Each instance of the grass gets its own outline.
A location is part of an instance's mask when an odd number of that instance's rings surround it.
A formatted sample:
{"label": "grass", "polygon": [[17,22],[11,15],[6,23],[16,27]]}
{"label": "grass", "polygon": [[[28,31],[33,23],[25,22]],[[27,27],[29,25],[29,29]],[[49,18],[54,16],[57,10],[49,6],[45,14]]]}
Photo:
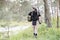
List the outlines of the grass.
{"label": "grass", "polygon": [[52,19],[52,27],[51,28],[47,28],[46,25],[47,24],[42,23],[42,24],[37,27],[39,27],[38,30],[38,35],[37,39],[35,37],[34,39],[32,28],[31,26],[30,28],[18,33],[17,35],[12,36],[9,38],[7,39],[9,40],[60,40],[60,28],[56,28],[56,25],[57,19],[53,18],[55,19]]}
{"label": "grass", "polygon": [[58,28],[52,28],[54,27],[50,28],[47,28],[45,24],[41,24],[40,26],[39,24],[38,33],[38,37],[36,38],[34,38],[32,28],[31,26],[30,28],[18,33],[17,35],[12,36],[7,40],[60,40],[60,28],[56,29]]}
{"label": "grass", "polygon": [[2,39],[2,37],[3,33],[0,33],[0,40]]}
{"label": "grass", "polygon": [[24,21],[23,22],[19,21],[21,22],[13,21],[8,21],[0,20],[0,27],[4,27],[9,26],[10,27],[14,26],[14,27],[18,26],[22,26],[28,24],[28,23]]}
{"label": "grass", "polygon": [[[51,18],[51,22],[52,22],[52,27],[56,27],[57,26],[57,18],[55,17],[54,18]],[[60,24],[60,17],[59,17],[59,24]],[[59,25],[60,26],[60,25]]]}
{"label": "grass", "polygon": [[[23,31],[18,33],[17,35],[13,35],[8,38],[7,40],[60,40],[60,28],[56,28],[56,24],[57,20],[55,19],[56,18],[52,19],[52,27],[51,28],[47,28],[45,23],[42,23],[42,24],[38,26],[38,34],[37,38],[34,38],[33,34],[32,27],[29,28]],[[16,22],[12,21],[9,23],[8,21],[9,25],[8,23],[9,26],[19,25],[22,26],[20,25],[25,25],[25,23],[30,24],[26,22]],[[3,21],[3,22],[0,22],[0,25],[2,23],[2,25],[6,25],[6,22]]]}

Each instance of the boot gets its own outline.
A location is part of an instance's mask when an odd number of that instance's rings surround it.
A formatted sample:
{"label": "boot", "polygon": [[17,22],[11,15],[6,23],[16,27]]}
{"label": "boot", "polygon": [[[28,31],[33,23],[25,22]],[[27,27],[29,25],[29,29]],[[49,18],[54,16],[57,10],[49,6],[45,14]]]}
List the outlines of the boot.
{"label": "boot", "polygon": [[37,38],[37,33],[34,33],[34,37]]}

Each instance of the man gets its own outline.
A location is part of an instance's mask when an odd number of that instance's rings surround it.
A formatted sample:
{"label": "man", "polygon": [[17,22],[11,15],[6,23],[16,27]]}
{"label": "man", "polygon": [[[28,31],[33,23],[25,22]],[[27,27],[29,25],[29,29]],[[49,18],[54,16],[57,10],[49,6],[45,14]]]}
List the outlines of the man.
{"label": "man", "polygon": [[[31,16],[32,26],[33,24],[33,29],[34,33],[33,33],[36,38],[37,36],[37,29],[38,31],[36,24],[37,26],[37,21],[39,21],[39,18],[41,16],[40,13],[38,13],[36,8],[33,7],[33,11],[28,14],[29,16],[30,18]],[[39,23],[40,23],[41,22],[39,22]]]}

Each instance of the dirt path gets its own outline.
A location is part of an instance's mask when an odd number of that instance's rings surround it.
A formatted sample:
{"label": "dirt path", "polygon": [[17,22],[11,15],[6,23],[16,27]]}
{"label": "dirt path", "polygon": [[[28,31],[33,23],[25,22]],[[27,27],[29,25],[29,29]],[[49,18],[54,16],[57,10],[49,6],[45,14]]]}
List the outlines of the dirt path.
{"label": "dirt path", "polygon": [[15,33],[19,31],[25,30],[27,28],[31,26],[29,25],[25,25],[21,26],[11,27],[7,28],[9,27],[2,28],[4,27],[0,27],[0,32],[5,33],[3,32],[8,32],[9,29],[9,32],[15,32]]}
{"label": "dirt path", "polygon": [[17,27],[12,26],[14,27],[9,27],[9,30],[8,27],[2,28],[4,27],[0,27],[0,33],[2,33],[1,38],[4,38],[8,36],[9,34],[9,36],[18,34],[19,32],[24,30],[30,27],[31,26],[27,24],[22,26],[15,26]]}

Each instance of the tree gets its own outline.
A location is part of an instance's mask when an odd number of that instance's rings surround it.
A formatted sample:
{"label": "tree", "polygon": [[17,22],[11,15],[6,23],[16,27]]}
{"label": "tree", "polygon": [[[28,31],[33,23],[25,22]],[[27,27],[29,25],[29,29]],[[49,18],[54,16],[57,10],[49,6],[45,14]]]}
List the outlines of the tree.
{"label": "tree", "polygon": [[50,27],[52,26],[51,23],[51,18],[50,11],[49,7],[50,9],[48,2],[48,0],[42,0],[44,1],[45,13],[45,22],[49,28]]}
{"label": "tree", "polygon": [[59,1],[59,11],[60,9],[60,0]]}
{"label": "tree", "polygon": [[57,0],[57,29],[59,26],[59,6],[60,0]]}

